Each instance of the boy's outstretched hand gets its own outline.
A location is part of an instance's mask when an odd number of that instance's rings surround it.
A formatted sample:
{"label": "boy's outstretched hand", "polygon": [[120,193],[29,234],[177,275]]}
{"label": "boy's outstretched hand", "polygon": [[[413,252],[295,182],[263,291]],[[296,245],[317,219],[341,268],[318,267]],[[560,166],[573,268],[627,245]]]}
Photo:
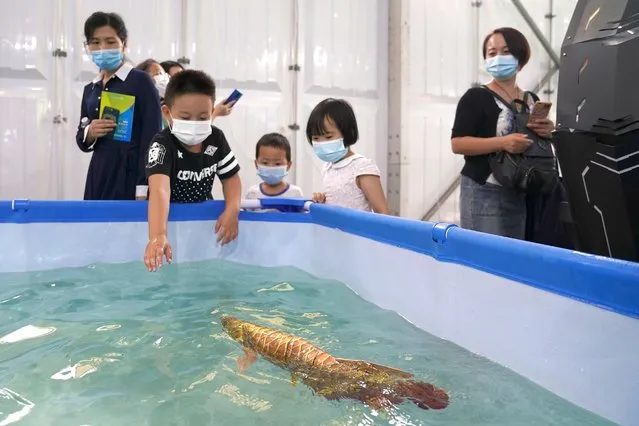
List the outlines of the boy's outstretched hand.
{"label": "boy's outstretched hand", "polygon": [[150,272],[155,272],[162,264],[163,257],[165,257],[168,263],[172,263],[172,249],[166,237],[167,236],[160,236],[150,240],[146,247],[144,258],[145,265]]}
{"label": "boy's outstretched hand", "polygon": [[238,221],[239,211],[229,210],[225,209],[218,219],[215,226],[215,232],[218,236],[217,241],[224,245],[229,243],[236,239],[238,235]]}

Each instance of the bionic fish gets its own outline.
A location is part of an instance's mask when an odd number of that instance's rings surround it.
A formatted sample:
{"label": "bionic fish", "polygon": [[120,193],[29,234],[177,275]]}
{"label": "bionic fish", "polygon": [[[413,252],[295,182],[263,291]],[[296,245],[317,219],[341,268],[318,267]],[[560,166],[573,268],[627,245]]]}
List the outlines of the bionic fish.
{"label": "bionic fish", "polygon": [[449,397],[445,391],[430,384],[411,379],[414,375],[400,370],[366,361],[337,358],[318,348],[302,338],[276,330],[264,327],[229,316],[223,316],[221,320],[222,326],[230,337],[242,345],[244,356],[236,360],[241,373],[256,361],[258,354],[270,362],[289,371],[291,375],[291,383],[295,386],[299,379],[316,393],[330,400],[349,399],[358,400],[376,409],[386,408],[407,401],[412,402],[422,409],[442,409],[448,407]]}

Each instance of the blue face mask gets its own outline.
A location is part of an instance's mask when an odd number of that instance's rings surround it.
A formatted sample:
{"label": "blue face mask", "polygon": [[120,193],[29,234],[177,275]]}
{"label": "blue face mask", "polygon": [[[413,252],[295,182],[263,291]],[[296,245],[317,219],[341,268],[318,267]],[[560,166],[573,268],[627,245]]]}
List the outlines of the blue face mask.
{"label": "blue face mask", "polygon": [[268,185],[276,185],[280,183],[287,176],[288,172],[287,167],[285,166],[271,167],[259,165],[257,171],[258,176]]}
{"label": "blue face mask", "polygon": [[121,65],[123,58],[122,51],[119,49],[105,49],[92,52],[91,53],[92,62],[102,70],[111,71],[117,68]]}
{"label": "blue face mask", "polygon": [[324,142],[313,142],[313,148],[317,157],[323,161],[328,162],[334,163],[340,160],[344,157],[347,152],[347,148],[343,145],[343,138]]}
{"label": "blue face mask", "polygon": [[516,74],[518,70],[519,64],[518,60],[513,55],[500,55],[486,59],[485,63],[486,71],[498,80],[505,80],[510,78]]}

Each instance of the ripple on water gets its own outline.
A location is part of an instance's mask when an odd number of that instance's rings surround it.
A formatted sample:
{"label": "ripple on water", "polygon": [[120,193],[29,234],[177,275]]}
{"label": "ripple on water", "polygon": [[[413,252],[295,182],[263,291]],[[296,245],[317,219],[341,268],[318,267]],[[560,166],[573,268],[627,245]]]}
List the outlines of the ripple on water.
{"label": "ripple on water", "polygon": [[[23,412],[23,425],[150,424],[161,426],[177,424],[202,425],[220,424],[307,425],[537,425],[552,426],[577,423],[581,426],[610,424],[497,365],[417,329],[397,315],[367,303],[337,281],[318,279],[296,268],[261,268],[218,260],[171,265],[152,275],[137,263],[73,268],[27,274],[0,275],[0,344],[0,406],[0,424],[7,419],[7,413]],[[218,318],[225,313],[303,337],[338,357],[367,360],[408,371],[421,380],[431,382],[449,391],[452,403],[445,411],[425,411],[406,403],[388,412],[378,412],[351,400],[326,401],[300,382],[293,387],[289,373],[261,359],[240,375],[235,361],[243,350],[223,331]],[[26,334],[36,336],[25,340],[10,334],[29,326]]]}

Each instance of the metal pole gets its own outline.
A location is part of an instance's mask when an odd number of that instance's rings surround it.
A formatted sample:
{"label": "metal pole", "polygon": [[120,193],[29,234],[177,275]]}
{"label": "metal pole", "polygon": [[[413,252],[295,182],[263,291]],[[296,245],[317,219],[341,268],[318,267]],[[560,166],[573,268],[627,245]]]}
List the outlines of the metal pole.
{"label": "metal pole", "polygon": [[[459,187],[461,180],[461,174],[457,174],[451,184],[441,193],[438,198],[422,217],[421,221],[429,221],[439,210],[443,204],[454,192]],[[480,27],[481,13],[480,9],[483,4],[481,0],[473,0],[470,4],[473,9],[473,23],[474,27],[471,33],[471,44],[475,47],[479,47],[480,41]],[[479,69],[484,65],[480,64],[476,67],[473,67],[474,71],[472,77],[472,86],[476,87],[480,85],[479,76]]]}
{"label": "metal pole", "polygon": [[176,52],[176,55],[178,58],[183,57],[187,57],[187,48],[188,44],[187,40],[188,36],[187,27],[189,23],[188,20],[188,0],[181,0],[181,15],[180,40],[178,49],[180,53]]}
{"label": "metal pole", "polygon": [[[474,1],[470,3],[473,9],[474,21],[473,20],[474,30],[471,36],[472,40],[471,41],[473,49],[478,49],[480,45],[480,22],[481,16],[480,9],[482,5],[481,0]],[[481,84],[479,80],[479,69],[483,69],[483,63],[474,62],[478,65],[473,67],[472,86],[475,87],[479,86]],[[479,55],[474,56],[479,59]]]}
{"label": "metal pole", "polygon": [[537,84],[533,90],[533,93],[539,93],[539,91],[544,85],[548,84],[556,72],[559,71],[559,67],[553,66],[544,76]]}
{"label": "metal pole", "polygon": [[523,18],[529,26],[548,54],[558,69],[560,65],[560,61],[559,57],[554,50],[524,6],[523,5],[520,0],[512,0],[513,5],[515,6]]}
{"label": "metal pole", "polygon": [[[293,0],[292,5],[292,46],[289,57],[289,69],[291,76],[291,104],[288,128],[291,130],[290,143],[293,148],[293,155],[294,161],[301,163],[302,152],[298,149],[298,132],[299,128],[298,121],[298,111],[299,101],[298,96],[300,72],[299,57],[300,33],[299,34],[300,24],[300,19],[299,0]],[[300,179],[300,172],[295,167],[293,179],[296,184],[301,184]]]}
{"label": "metal pole", "polygon": [[408,89],[407,78],[409,62],[408,48],[409,44],[409,22],[406,18],[409,12],[410,3],[406,0],[390,0],[389,5],[389,17],[388,40],[389,44],[388,59],[388,143],[387,148],[388,152],[387,163],[387,202],[391,214],[399,216],[403,213],[401,192],[407,190],[402,185],[402,173],[405,173],[402,166],[402,139],[407,140],[409,133],[404,124],[403,115],[407,115],[408,107],[408,100],[406,94]]}
{"label": "metal pole", "polygon": [[[555,16],[553,12],[554,12],[554,0],[549,0],[549,8],[548,13],[546,16],[548,24],[548,40],[551,46],[553,42],[553,20]],[[546,89],[544,92],[549,99],[553,92],[550,78],[547,83]],[[551,73],[552,65],[549,60],[548,67],[548,73]]]}
{"label": "metal pole", "polygon": [[460,184],[461,180],[461,174],[458,174],[453,181],[439,197],[437,201],[433,205],[423,216],[421,220],[424,221],[429,221],[439,210],[443,204],[454,192]]}

